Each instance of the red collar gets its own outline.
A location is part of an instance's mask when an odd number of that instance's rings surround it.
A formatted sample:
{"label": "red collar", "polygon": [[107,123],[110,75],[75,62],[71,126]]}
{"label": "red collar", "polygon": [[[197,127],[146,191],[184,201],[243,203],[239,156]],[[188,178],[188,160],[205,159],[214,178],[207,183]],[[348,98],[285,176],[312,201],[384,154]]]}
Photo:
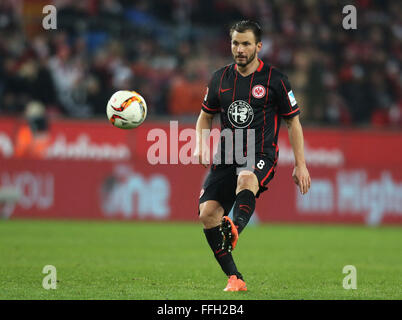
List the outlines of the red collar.
{"label": "red collar", "polygon": [[[258,58],[259,64],[259,65],[256,71],[259,72],[261,71],[264,65],[264,64],[262,60]],[[237,64],[235,64],[234,68],[237,72]]]}
{"label": "red collar", "polygon": [[257,67],[257,72],[260,72],[262,69],[264,65],[263,61],[260,59],[258,59],[260,63],[258,69]]}

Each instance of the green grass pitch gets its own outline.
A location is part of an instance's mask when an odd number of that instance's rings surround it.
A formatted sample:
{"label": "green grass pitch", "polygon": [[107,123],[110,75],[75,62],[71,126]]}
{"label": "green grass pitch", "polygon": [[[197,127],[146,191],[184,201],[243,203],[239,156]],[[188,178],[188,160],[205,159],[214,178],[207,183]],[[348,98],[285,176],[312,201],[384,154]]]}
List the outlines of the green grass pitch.
{"label": "green grass pitch", "polygon": [[[222,292],[227,280],[210,251],[200,225],[195,223],[168,223],[16,220],[0,221],[0,299],[138,299],[142,300],[177,299],[250,299],[257,300],[280,299],[402,299],[402,228],[394,227],[371,228],[360,226],[298,225],[260,225],[247,227],[241,236],[233,256],[247,283],[248,292]],[[54,265],[57,270],[57,290],[45,290],[42,286],[42,281],[45,276],[42,272],[44,265]],[[342,272],[344,265],[354,265],[357,270],[357,289],[345,290],[342,285],[345,276]]]}

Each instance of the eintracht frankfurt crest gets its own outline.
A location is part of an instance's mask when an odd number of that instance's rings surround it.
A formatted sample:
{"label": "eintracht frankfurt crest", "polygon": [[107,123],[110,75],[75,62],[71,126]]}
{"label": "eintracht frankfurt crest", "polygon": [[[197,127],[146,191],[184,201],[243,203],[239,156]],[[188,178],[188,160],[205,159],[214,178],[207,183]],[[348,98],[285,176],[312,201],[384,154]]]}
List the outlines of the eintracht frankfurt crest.
{"label": "eintracht frankfurt crest", "polygon": [[259,99],[265,96],[266,91],[264,87],[265,86],[259,85],[255,85],[252,89],[252,93],[255,98]]}
{"label": "eintracht frankfurt crest", "polygon": [[239,128],[245,128],[249,125],[250,125],[253,119],[254,115],[254,113],[252,107],[246,102],[242,100],[237,100],[232,103],[229,107],[227,112],[228,118],[230,122],[234,127]]}

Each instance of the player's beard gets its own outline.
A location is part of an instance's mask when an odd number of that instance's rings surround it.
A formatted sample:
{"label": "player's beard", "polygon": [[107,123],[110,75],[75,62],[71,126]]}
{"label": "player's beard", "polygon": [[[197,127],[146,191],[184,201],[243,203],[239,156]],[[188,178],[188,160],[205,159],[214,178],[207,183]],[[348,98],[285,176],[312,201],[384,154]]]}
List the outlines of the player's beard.
{"label": "player's beard", "polygon": [[242,67],[246,67],[249,64],[255,59],[256,55],[256,48],[254,52],[250,57],[250,58],[247,59],[245,63],[240,63],[236,62],[236,57],[234,54],[234,59],[238,66]]}

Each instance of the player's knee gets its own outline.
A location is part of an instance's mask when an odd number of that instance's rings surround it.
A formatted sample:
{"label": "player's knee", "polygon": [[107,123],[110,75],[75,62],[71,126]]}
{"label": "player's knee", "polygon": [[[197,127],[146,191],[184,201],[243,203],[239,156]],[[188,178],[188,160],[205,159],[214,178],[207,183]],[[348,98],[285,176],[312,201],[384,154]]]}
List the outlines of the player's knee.
{"label": "player's knee", "polygon": [[248,171],[244,171],[239,174],[237,182],[236,194],[243,190],[247,189],[251,190],[254,194],[256,194],[258,190],[258,180],[256,176],[253,172]]}
{"label": "player's knee", "polygon": [[204,225],[211,219],[211,212],[204,209],[205,210],[200,210],[199,219]]}
{"label": "player's knee", "polygon": [[215,212],[214,212],[210,210],[204,209],[205,210],[201,210],[200,213],[199,218],[202,224],[207,228],[208,228],[212,225],[219,223],[219,221],[221,220],[217,219]]}
{"label": "player's knee", "polygon": [[200,205],[200,212],[199,219],[206,229],[207,228],[211,228],[216,226],[219,225],[223,215],[223,208],[214,206],[206,203],[204,203]]}

